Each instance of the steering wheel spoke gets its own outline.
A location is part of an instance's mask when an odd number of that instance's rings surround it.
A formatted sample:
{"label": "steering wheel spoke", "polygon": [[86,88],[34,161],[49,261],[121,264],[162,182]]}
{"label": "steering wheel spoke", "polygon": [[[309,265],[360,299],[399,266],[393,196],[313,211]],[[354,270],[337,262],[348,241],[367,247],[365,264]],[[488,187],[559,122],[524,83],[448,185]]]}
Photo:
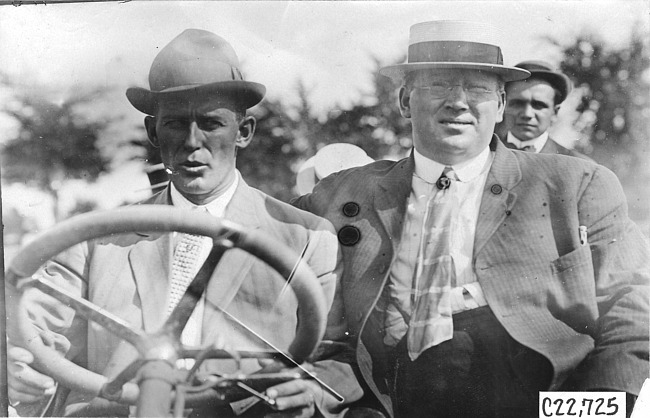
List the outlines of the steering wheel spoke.
{"label": "steering wheel spoke", "polygon": [[175,338],[180,340],[181,335],[192,313],[199,302],[210,280],[212,273],[225,253],[231,246],[224,245],[222,240],[213,240],[214,243],[211,252],[188,287],[178,303],[161,329],[161,333],[168,334]]}
{"label": "steering wheel spoke", "polygon": [[24,286],[32,286],[68,305],[86,319],[95,322],[108,330],[120,338],[128,342],[137,347],[143,343],[146,334],[142,331],[134,328],[128,322],[88,301],[80,298],[61,287],[54,284],[41,277],[36,277],[24,283]]}

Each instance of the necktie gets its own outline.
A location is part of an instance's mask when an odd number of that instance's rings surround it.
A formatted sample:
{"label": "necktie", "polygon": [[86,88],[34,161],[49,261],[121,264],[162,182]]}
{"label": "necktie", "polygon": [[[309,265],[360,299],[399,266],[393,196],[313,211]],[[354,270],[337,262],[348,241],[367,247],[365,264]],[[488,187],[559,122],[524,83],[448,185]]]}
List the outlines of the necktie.
{"label": "necktie", "polygon": [[527,145],[529,146],[524,146],[518,149],[525,151],[530,152],[536,152],[535,147],[531,145]]}
{"label": "necktie", "polygon": [[181,239],[175,249],[172,265],[172,277],[170,287],[167,309],[167,315],[171,314],[189,285],[193,279],[195,274],[198,270],[197,262],[202,248],[202,243],[203,237],[190,234],[181,234]]}
{"label": "necktie", "polygon": [[453,326],[450,299],[450,291],[455,278],[455,272],[453,260],[450,254],[450,236],[452,213],[458,208],[453,193],[453,180],[456,174],[447,166],[441,177],[436,183],[437,191],[428,201],[423,224],[423,228],[414,272],[413,289],[413,310],[409,323],[409,328],[407,334],[407,344],[410,358],[414,360],[425,350],[453,337]]}

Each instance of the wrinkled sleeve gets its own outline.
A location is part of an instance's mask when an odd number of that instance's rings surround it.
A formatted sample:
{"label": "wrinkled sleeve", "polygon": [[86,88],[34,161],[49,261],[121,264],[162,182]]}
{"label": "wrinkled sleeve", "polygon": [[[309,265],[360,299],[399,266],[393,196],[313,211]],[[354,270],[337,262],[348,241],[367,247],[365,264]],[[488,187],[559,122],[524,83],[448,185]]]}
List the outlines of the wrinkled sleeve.
{"label": "wrinkled sleeve", "polygon": [[[76,315],[74,310],[38,289],[27,286],[22,289],[22,295],[13,284],[7,283],[6,289],[7,297],[7,338],[11,344],[23,347],[29,350],[32,344],[44,345],[53,348],[68,359],[75,359],[84,348],[87,325],[85,320]],[[72,247],[45,264],[33,277],[43,278],[72,294],[79,297],[85,297],[87,285],[83,279],[86,266],[88,247],[84,243]],[[19,309],[24,311],[29,319],[29,325],[39,338],[31,341],[25,341],[19,333],[17,326],[17,313]],[[39,408],[38,405],[22,405],[16,409],[22,414],[30,414],[31,409],[24,409],[34,407]],[[38,371],[47,374],[40,366],[33,365]],[[28,280],[22,277],[18,283]]]}
{"label": "wrinkled sleeve", "polygon": [[573,377],[578,390],[590,390],[601,389],[623,391],[638,395],[644,380],[649,377],[650,283],[650,248],[648,240],[628,217],[626,199],[618,180],[613,173],[600,166],[585,186],[579,202],[580,224],[587,226],[588,239],[592,255],[599,315],[595,336],[595,348],[577,369]]}

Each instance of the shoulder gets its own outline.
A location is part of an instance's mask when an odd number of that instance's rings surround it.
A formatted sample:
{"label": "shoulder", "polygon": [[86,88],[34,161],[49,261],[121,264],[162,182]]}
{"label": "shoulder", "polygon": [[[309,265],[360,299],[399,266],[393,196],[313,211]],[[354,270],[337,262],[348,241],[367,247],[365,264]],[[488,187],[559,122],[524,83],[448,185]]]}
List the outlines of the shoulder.
{"label": "shoulder", "polygon": [[313,230],[330,229],[331,225],[328,220],[303,210],[281,201],[255,188],[250,188],[264,206],[264,211],[274,220],[283,223],[294,225],[298,227],[302,227]]}
{"label": "shoulder", "polygon": [[547,144],[542,151],[542,153],[546,152],[550,153],[554,153],[562,155],[565,155],[578,158],[589,161],[594,162],[591,158],[586,155],[579,152],[573,149],[570,149],[565,147],[559,143],[553,138],[549,137]]}
{"label": "shoulder", "polygon": [[598,192],[591,197],[600,196],[599,201],[608,197],[613,200],[619,200],[624,199],[622,187],[618,178],[611,170],[589,159],[576,158],[572,156],[560,154],[530,153],[518,152],[514,154],[519,162],[524,181],[524,187],[535,187],[539,185],[544,185],[560,194],[573,194],[579,197],[584,195],[587,190],[591,189]]}

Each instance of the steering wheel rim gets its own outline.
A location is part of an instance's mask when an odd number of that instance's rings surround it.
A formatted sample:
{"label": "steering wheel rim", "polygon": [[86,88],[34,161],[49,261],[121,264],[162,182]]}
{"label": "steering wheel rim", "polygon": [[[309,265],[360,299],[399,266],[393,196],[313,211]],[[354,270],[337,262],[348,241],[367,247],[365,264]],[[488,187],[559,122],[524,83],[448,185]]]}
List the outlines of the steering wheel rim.
{"label": "steering wheel rim", "polygon": [[[62,222],[39,236],[20,250],[11,262],[6,274],[6,281],[15,285],[20,279],[32,276],[45,262],[69,247],[84,241],[112,234],[135,232],[166,232],[173,231],[207,236],[215,240],[227,239],[235,247],[246,251],[268,264],[286,280],[290,278],[290,284],[298,300],[299,307],[296,335],[287,352],[296,363],[301,363],[314,351],[324,334],[327,316],[326,302],[317,278],[305,262],[288,247],[258,230],[250,230],[229,221],[213,217],[209,214],[192,212],[190,217],[186,210],[160,205],[139,205],[120,209],[83,214]],[[54,349],[44,345],[37,330],[31,325],[21,297],[16,314],[16,323],[22,344],[31,351],[35,359],[34,364],[44,368],[44,372],[68,388],[97,397],[108,380],[106,377],[79,366],[64,357]],[[132,382],[124,386],[117,402],[133,404],[137,401],[138,387]]]}

